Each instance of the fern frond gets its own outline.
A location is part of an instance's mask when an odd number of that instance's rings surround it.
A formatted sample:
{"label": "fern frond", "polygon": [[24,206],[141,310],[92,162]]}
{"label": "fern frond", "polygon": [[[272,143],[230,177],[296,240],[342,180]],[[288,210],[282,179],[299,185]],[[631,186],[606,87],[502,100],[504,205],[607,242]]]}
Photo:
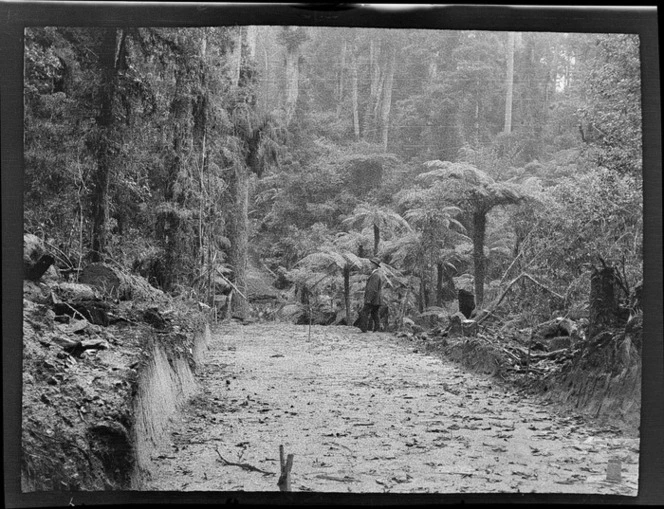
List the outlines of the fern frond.
{"label": "fern frond", "polygon": [[434,306],[427,307],[421,314],[420,312],[418,316],[424,318],[424,317],[433,316],[440,318],[446,318],[448,315],[448,311],[442,308]]}

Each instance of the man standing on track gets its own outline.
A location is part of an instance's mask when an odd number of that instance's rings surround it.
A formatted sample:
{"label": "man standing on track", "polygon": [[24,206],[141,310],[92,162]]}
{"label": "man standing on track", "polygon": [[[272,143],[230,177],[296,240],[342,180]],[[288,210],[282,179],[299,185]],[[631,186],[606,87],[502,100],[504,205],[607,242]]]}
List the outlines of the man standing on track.
{"label": "man standing on track", "polygon": [[361,329],[363,333],[372,328],[373,332],[379,331],[380,326],[379,309],[382,303],[382,290],[383,276],[380,267],[380,260],[374,257],[370,260],[374,269],[369,278],[365,287],[364,302],[364,307],[362,311]]}

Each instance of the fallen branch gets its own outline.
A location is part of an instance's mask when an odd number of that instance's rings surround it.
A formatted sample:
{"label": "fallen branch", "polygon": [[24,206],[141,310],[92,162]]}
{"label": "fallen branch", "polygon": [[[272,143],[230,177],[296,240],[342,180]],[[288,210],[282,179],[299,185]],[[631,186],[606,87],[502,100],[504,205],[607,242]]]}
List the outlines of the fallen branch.
{"label": "fallen branch", "polygon": [[276,475],[272,472],[268,472],[253,466],[247,463],[239,463],[231,462],[222,457],[217,447],[215,447],[216,452],[223,463],[228,466],[237,466],[243,469],[248,471],[252,471],[261,473],[265,475]]}
{"label": "fallen branch", "polygon": [[73,311],[74,315],[73,316],[77,315],[81,317],[80,318],[87,321],[86,317],[80,312],[69,304],[67,302],[61,301],[61,303]]}
{"label": "fallen branch", "polygon": [[561,300],[564,300],[564,297],[559,294],[548,288],[544,285],[533,278],[533,277],[526,273],[522,273],[511,281],[507,286],[498,299],[486,312],[483,316],[478,319],[477,322],[479,324],[491,315],[500,304],[506,295],[513,285],[521,279],[524,278],[528,279],[534,283],[538,286],[550,293]]}
{"label": "fallen branch", "polygon": [[293,464],[294,454],[288,454],[287,459],[284,458],[285,454],[283,445],[279,445],[280,461],[280,467],[281,471],[279,479],[277,484],[280,490],[289,492],[291,491],[290,478],[290,474]]}
{"label": "fallen branch", "polygon": [[238,289],[236,285],[232,283],[229,279],[225,277],[221,271],[217,268],[216,267],[216,271],[219,276],[236,291],[238,292],[240,296],[246,300],[248,300],[246,296]]}
{"label": "fallen branch", "polygon": [[[541,376],[545,375],[545,372],[541,370],[531,366],[528,372],[534,374],[536,374]],[[526,371],[525,369],[521,369],[518,367],[514,368],[506,368],[505,370],[506,372],[525,373]]]}
{"label": "fallen branch", "polygon": [[278,278],[279,276],[275,273],[263,262],[261,262],[262,265],[273,277]]}
{"label": "fallen branch", "polygon": [[[569,352],[569,348],[564,348],[549,352],[538,352],[530,351],[530,357],[537,360],[548,359],[559,357]],[[522,360],[528,356],[528,352],[526,349],[519,347],[510,347],[513,351],[518,352],[522,356]]]}
{"label": "fallen branch", "polygon": [[521,361],[521,359],[515,355],[505,348],[501,348],[501,350],[514,360],[520,363]]}
{"label": "fallen branch", "polygon": [[325,474],[316,475],[316,479],[317,478],[339,482],[343,482],[347,483],[354,482],[359,482],[359,481],[349,476],[343,477],[336,476]]}

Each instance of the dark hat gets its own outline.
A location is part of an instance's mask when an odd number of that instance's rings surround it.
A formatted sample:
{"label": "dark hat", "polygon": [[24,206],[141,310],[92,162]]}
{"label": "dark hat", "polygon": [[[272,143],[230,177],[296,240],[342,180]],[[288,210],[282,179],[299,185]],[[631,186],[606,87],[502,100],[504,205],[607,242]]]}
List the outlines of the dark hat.
{"label": "dark hat", "polygon": [[378,258],[375,257],[370,259],[370,262],[378,266],[380,266],[381,262],[379,258]]}

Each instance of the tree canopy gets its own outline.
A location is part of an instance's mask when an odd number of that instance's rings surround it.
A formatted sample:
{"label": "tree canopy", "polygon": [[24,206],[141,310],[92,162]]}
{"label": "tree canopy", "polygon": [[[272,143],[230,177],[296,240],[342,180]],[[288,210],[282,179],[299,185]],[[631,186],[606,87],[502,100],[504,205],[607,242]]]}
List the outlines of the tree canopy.
{"label": "tree canopy", "polygon": [[[590,283],[582,267],[597,254],[622,266],[630,286],[639,282],[642,263],[642,152],[639,40],[637,35],[457,30],[425,30],[267,26],[220,28],[116,28],[30,27],[25,30],[25,231],[37,234],[64,254],[59,264],[80,265],[96,260],[120,263],[146,275],[156,285],[176,294],[191,291],[212,304],[220,286],[213,274],[225,274],[244,296],[247,271],[257,264],[285,278],[283,285],[295,285],[295,273],[324,258],[362,283],[364,259],[377,254],[398,271],[423,310],[434,298],[439,306],[470,279],[478,305],[496,297],[509,272],[529,270],[574,306]],[[239,297],[233,301],[239,316],[251,313],[250,303]],[[351,311],[350,278],[341,293]],[[531,302],[531,289],[523,285],[521,298]]]}

